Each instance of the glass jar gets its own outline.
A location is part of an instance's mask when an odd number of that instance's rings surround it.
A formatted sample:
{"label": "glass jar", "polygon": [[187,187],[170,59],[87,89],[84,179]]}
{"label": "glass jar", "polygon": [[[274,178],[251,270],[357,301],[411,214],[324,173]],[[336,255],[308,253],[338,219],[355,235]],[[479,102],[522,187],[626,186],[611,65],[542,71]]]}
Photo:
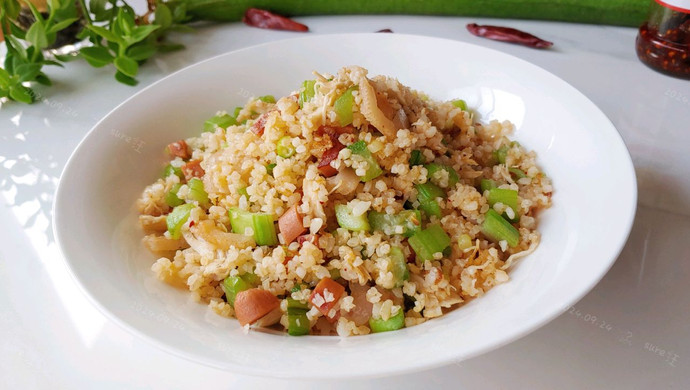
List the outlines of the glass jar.
{"label": "glass jar", "polygon": [[690,79],[690,0],[652,0],[648,20],[640,27],[636,42],[637,55],[642,62],[653,69],[672,76]]}

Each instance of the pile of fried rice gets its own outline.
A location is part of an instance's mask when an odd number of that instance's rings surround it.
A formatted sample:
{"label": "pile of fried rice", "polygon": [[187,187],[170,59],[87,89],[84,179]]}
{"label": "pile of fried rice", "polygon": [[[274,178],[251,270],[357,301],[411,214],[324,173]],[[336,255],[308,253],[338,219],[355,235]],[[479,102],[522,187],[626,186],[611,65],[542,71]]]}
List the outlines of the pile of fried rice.
{"label": "pile of fried rice", "polygon": [[[290,95],[277,99],[270,97],[253,98],[233,112],[219,112],[200,135],[169,144],[170,161],[163,177],[146,187],[137,203],[146,247],[159,258],[150,268],[161,281],[189,290],[194,300],[204,303],[221,316],[237,317],[245,328],[265,326],[295,334],[350,336],[410,327],[439,316],[509,280],[509,270],[516,260],[534,251],[538,244],[537,214],[551,204],[552,183],[536,164],[536,154],[506,137],[514,130],[510,122],[491,121],[482,125],[462,101],[438,102],[385,76],[368,77],[367,70],[352,65],[339,70],[336,75],[314,73],[315,77]],[[489,212],[504,219],[501,229],[519,233],[513,242],[489,230]],[[514,206],[491,199],[493,187],[518,193]],[[442,195],[423,200],[419,189],[427,183]],[[426,243],[433,253],[422,254],[423,231],[436,238]],[[396,216],[407,215],[402,224]]]}

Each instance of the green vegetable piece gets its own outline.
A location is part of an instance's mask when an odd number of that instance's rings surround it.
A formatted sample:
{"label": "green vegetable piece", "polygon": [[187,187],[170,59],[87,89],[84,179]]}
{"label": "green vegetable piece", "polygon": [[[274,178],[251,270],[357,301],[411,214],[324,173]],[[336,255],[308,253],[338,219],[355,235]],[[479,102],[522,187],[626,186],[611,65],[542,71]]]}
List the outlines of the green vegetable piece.
{"label": "green vegetable piece", "polygon": [[177,176],[181,179],[183,179],[184,175],[182,171],[179,167],[175,167],[170,164],[168,164],[164,169],[164,170],[161,176],[163,178],[165,178],[173,174]]}
{"label": "green vegetable piece", "polygon": [[173,239],[179,239],[181,236],[181,229],[184,224],[188,219],[192,210],[196,207],[194,204],[185,204],[174,207],[172,211],[167,215],[166,219],[167,229]]}
{"label": "green vegetable piece", "polygon": [[230,126],[237,125],[238,123],[235,117],[231,116],[228,114],[223,114],[221,115],[217,115],[205,121],[204,126],[204,132],[211,132],[215,131],[217,127],[225,129]]}
{"label": "green vegetable piece", "polygon": [[287,158],[291,157],[296,153],[295,148],[292,144],[292,138],[288,136],[284,136],[279,139],[276,145],[276,154],[283,158]]}
{"label": "green vegetable piece", "polygon": [[383,320],[382,318],[375,319],[374,317],[370,318],[369,323],[372,333],[378,333],[392,331],[400,329],[404,327],[404,312],[401,308],[396,315],[391,317],[387,320]]}
{"label": "green vegetable piece", "polygon": [[310,328],[310,322],[306,315],[306,311],[300,311],[298,312],[288,313],[288,334],[291,336],[300,336],[309,334]]}
{"label": "green vegetable piece", "polygon": [[238,189],[238,193],[242,196],[247,196],[245,197],[249,198],[248,191],[247,193],[246,187],[241,187],[243,188]]}
{"label": "green vegetable piece", "polygon": [[170,191],[166,193],[165,197],[165,201],[167,205],[171,207],[175,207],[183,204],[185,202],[177,196],[177,193],[182,185],[181,183],[177,183],[172,186]]}
{"label": "green vegetable piece", "polygon": [[278,244],[278,240],[274,223],[274,218],[272,214],[257,213],[253,213],[254,237],[255,240],[258,245],[265,245],[272,246]]}
{"label": "green vegetable piece", "polygon": [[287,300],[287,308],[288,314],[301,311],[305,312],[309,310],[309,305],[305,302],[288,297]]}
{"label": "green vegetable piece", "polygon": [[391,262],[390,271],[392,272],[395,282],[395,287],[402,287],[404,281],[409,280],[410,276],[409,271],[407,264],[406,259],[402,250],[398,247],[392,247],[389,255]]}
{"label": "green vegetable piece", "polygon": [[[408,238],[421,229],[421,212],[418,210],[404,210],[397,214],[393,215],[380,212],[372,211],[368,213],[368,220],[372,230],[375,231],[381,231],[389,235],[401,234]],[[397,229],[398,225],[402,229]]]}
{"label": "green vegetable piece", "polygon": [[311,100],[315,95],[315,86],[316,80],[305,80],[302,85],[302,89],[299,95],[299,100],[298,100],[300,108],[303,108],[305,103]]}
{"label": "green vegetable piece", "polygon": [[427,168],[428,173],[427,177],[432,178],[436,172],[443,170],[448,171],[448,187],[451,188],[455,187],[459,180],[459,177],[455,169],[449,166],[444,165],[436,163],[432,163],[425,165],[426,170]]}
{"label": "green vegetable piece", "polygon": [[493,209],[489,209],[486,214],[485,219],[481,227],[485,236],[491,240],[497,242],[504,240],[507,242],[510,247],[518,246],[520,239],[519,231]]}
{"label": "green vegetable piece", "polygon": [[426,182],[426,183],[414,185],[418,192],[417,198],[420,204],[420,208],[428,216],[434,215],[440,219],[442,215],[441,208],[437,200],[439,198],[445,198],[446,194],[444,190],[430,182]]}
{"label": "green vegetable piece", "polygon": [[361,215],[355,216],[352,210],[348,205],[344,204],[336,204],[335,208],[336,216],[337,221],[339,226],[348,230],[355,231],[370,231],[370,225],[367,218],[367,214],[365,213]]}
{"label": "green vegetable piece", "polygon": [[409,161],[410,166],[419,165],[421,165],[425,163],[426,159],[422,152],[419,150],[414,149],[411,153],[411,155]]}
{"label": "green vegetable piece", "polygon": [[509,189],[493,188],[489,190],[487,199],[490,206],[492,206],[497,203],[501,203],[509,207],[513,210],[514,214],[513,218],[508,218],[506,213],[504,216],[511,222],[517,222],[519,219],[518,213],[519,209],[518,202],[518,191]]}
{"label": "green vegetable piece", "polygon": [[336,280],[342,277],[339,269],[333,268],[331,269],[329,269],[329,271],[331,279]]}
{"label": "green vegetable piece", "polygon": [[376,160],[369,150],[365,142],[363,141],[358,141],[348,146],[352,153],[362,156],[368,163],[368,167],[364,175],[365,176],[360,176],[361,182],[367,182],[379,176],[384,173]]}
{"label": "green vegetable piece", "polygon": [[461,99],[455,99],[457,100],[452,100],[451,102],[454,106],[459,108],[464,111],[467,111],[467,105],[465,101]]}
{"label": "green vegetable piece", "polygon": [[440,225],[432,225],[410,237],[408,241],[410,245],[415,252],[418,263],[426,261],[434,260],[434,253],[443,253],[448,248],[451,243],[451,239],[441,227]]}
{"label": "green vegetable piece", "polygon": [[250,228],[254,229],[252,213],[250,212],[235,208],[232,208],[228,211],[230,220],[231,227],[233,232],[239,234],[245,234],[246,228]]}
{"label": "green vegetable piece", "polygon": [[498,149],[493,152],[495,160],[500,164],[504,164],[506,163],[506,159],[509,148],[509,145],[505,145]]}
{"label": "green vegetable piece", "polygon": [[276,100],[274,96],[272,95],[265,95],[257,98],[259,100],[268,103],[276,103]]}
{"label": "green vegetable piece", "polygon": [[210,203],[208,195],[204,188],[203,182],[198,178],[194,177],[188,183],[189,188],[188,199],[195,201],[197,201],[200,206],[204,207],[208,207]]}
{"label": "green vegetable piece", "polygon": [[337,115],[340,126],[346,126],[352,123],[353,119],[353,112],[354,98],[352,92],[358,88],[354,86],[347,89],[341,96],[337,98],[334,104],[334,110]]}
{"label": "green vegetable piece", "polygon": [[526,178],[528,177],[526,173],[525,175],[525,172],[518,168],[513,167],[508,169],[511,174],[517,179]]}
{"label": "green vegetable piece", "polygon": [[235,108],[232,115],[234,118],[238,118],[240,114],[241,110],[242,112],[242,107],[235,107]]}
{"label": "green vegetable piece", "polygon": [[274,163],[269,163],[271,164],[267,164],[266,169],[267,167],[267,173],[272,176],[273,176],[273,169],[278,165]]}
{"label": "green vegetable piece", "polygon": [[223,288],[225,292],[226,300],[230,305],[234,307],[234,303],[236,296],[239,292],[247,290],[252,288],[252,284],[243,279],[241,276],[228,276],[223,282]]}
{"label": "green vegetable piece", "polygon": [[480,188],[482,193],[493,188],[496,188],[496,183],[494,180],[486,179],[482,179],[480,182]]}
{"label": "green vegetable piece", "polygon": [[472,247],[472,241],[471,237],[467,234],[463,234],[458,237],[458,248],[462,251],[471,247]]}

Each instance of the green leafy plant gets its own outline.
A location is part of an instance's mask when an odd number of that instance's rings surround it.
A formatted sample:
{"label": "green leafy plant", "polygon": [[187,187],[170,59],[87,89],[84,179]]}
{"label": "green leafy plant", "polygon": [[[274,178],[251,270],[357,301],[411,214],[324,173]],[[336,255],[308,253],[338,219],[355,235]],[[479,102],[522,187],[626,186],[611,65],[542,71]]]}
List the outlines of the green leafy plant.
{"label": "green leafy plant", "polygon": [[[127,2],[122,0],[91,0],[88,10],[84,0],[49,0],[47,4],[48,12],[40,12],[30,1],[6,0],[0,3],[0,26],[5,37],[7,52],[3,66],[0,70],[0,97],[25,103],[31,103],[36,100],[36,94],[31,88],[32,82],[51,86],[51,81],[42,70],[45,65],[62,66],[62,63],[81,57],[94,67],[115,66],[115,80],[128,85],[135,85],[140,65],[157,53],[181,49],[182,45],[167,42],[165,38],[169,31],[194,31],[184,24],[192,20],[187,14],[185,3],[166,3],[162,0],[149,1],[148,13],[138,16]],[[76,27],[79,32],[73,39],[85,42],[75,55],[46,55],[46,51],[55,44],[59,33]],[[29,10],[33,21],[28,27],[21,24],[22,7]]]}

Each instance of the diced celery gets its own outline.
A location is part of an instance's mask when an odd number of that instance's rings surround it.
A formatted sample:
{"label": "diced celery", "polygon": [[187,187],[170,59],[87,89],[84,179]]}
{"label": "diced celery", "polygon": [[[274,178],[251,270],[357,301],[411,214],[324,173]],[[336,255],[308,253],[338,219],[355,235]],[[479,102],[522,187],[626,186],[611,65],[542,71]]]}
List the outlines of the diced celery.
{"label": "diced celery", "polygon": [[441,208],[437,200],[439,198],[445,198],[446,194],[444,190],[432,183],[428,181],[426,183],[420,184],[416,184],[415,187],[418,193],[417,198],[420,204],[420,208],[428,216],[433,215],[441,219]]}
{"label": "diced celery", "polygon": [[[418,210],[404,210],[399,213],[394,215],[374,211],[368,212],[368,219],[372,230],[377,231],[382,231],[386,234],[390,235],[401,234],[407,237],[409,237],[421,229],[421,212]],[[402,229],[396,229],[399,225]]]}
{"label": "diced celery", "polygon": [[257,213],[253,213],[254,237],[257,245],[268,245],[270,246],[278,244],[278,240],[274,222],[274,218],[272,214]]}
{"label": "diced celery", "polygon": [[221,115],[217,115],[205,121],[204,126],[204,132],[212,132],[216,130],[216,127],[219,127],[223,129],[227,129],[227,127],[238,124],[235,117],[228,114],[223,114]]}
{"label": "diced celery", "polygon": [[276,100],[274,96],[272,95],[265,95],[257,98],[259,100],[268,103],[276,103]]}
{"label": "diced celery", "polygon": [[309,334],[310,328],[310,322],[306,315],[306,311],[297,311],[299,312],[288,313],[288,334],[292,336],[298,336],[305,335]]}
{"label": "diced celery", "polygon": [[348,230],[355,231],[370,231],[370,225],[367,218],[367,213],[360,215],[355,216],[352,210],[349,205],[343,204],[336,204],[335,207],[336,218],[339,226]]}
{"label": "diced celery", "polygon": [[480,182],[480,187],[482,194],[486,191],[496,187],[497,186],[495,181],[494,180],[486,179],[482,179]]}
{"label": "diced celery", "polygon": [[[237,294],[242,291],[244,291],[256,286],[256,283],[252,282],[249,277],[246,276],[250,274],[244,274],[240,276],[230,276],[226,278],[223,282],[223,290],[225,291],[226,301],[232,306],[234,306],[234,302]],[[252,274],[251,275],[256,276]]]}
{"label": "diced celery", "polygon": [[353,152],[351,153],[356,154],[364,158],[368,162],[368,167],[366,171],[364,176],[360,176],[361,181],[366,182],[372,180],[377,177],[384,173],[383,171],[374,157],[369,150],[366,143],[363,141],[358,141],[348,146],[348,148]]}
{"label": "diced celery", "polygon": [[391,260],[391,264],[390,271],[392,272],[395,283],[395,287],[402,287],[404,281],[409,280],[410,275],[407,265],[406,259],[402,250],[398,247],[392,247],[390,251],[389,256]]}
{"label": "diced celery", "polygon": [[309,307],[307,303],[302,301],[297,300],[290,297],[288,297],[287,300],[287,310],[288,314],[295,311],[299,311],[300,310],[305,312],[309,310]]}
{"label": "diced celery", "polygon": [[488,191],[488,195],[487,200],[489,205],[493,207],[497,203],[501,203],[509,207],[513,210],[514,214],[513,218],[508,218],[506,213],[504,216],[511,222],[516,222],[519,220],[518,211],[518,191],[509,189],[493,188]]}
{"label": "diced celery", "polygon": [[513,167],[508,169],[511,174],[517,179],[525,178],[528,177],[525,173],[525,172],[518,168]]}
{"label": "diced celery", "polygon": [[508,145],[504,145],[498,149],[493,152],[495,160],[500,164],[504,164],[506,163],[506,159],[509,148],[509,146]]}
{"label": "diced celery", "polygon": [[250,212],[235,208],[231,208],[228,212],[229,214],[230,222],[233,233],[245,234],[246,228],[254,229],[253,218],[252,213]]}
{"label": "diced celery", "polygon": [[191,179],[188,183],[189,188],[188,199],[192,200],[197,201],[199,205],[203,207],[208,207],[209,203],[208,193],[205,191],[203,183],[200,179],[195,177]]}
{"label": "diced celery", "polygon": [[303,108],[305,103],[311,100],[315,95],[315,86],[316,80],[305,80],[302,85],[302,89],[299,95],[299,104],[300,108]]}
{"label": "diced celery", "polygon": [[242,107],[235,107],[235,109],[233,111],[233,115],[231,115],[235,118],[238,118],[241,111],[242,111]]}
{"label": "diced celery", "polygon": [[165,197],[165,201],[167,205],[171,207],[175,207],[180,205],[184,203],[184,201],[177,196],[177,193],[182,185],[179,183],[177,183],[172,186],[170,191],[166,193]]}
{"label": "diced celery", "polygon": [[173,174],[177,176],[181,179],[183,179],[184,175],[181,169],[182,168],[171,166],[173,165],[169,164],[164,168],[164,170],[161,176],[163,178],[165,178]]}
{"label": "diced celery", "polygon": [[284,136],[279,139],[276,145],[276,154],[283,158],[287,158],[292,157],[295,153],[295,148],[292,144],[292,138],[288,136]]}
{"label": "diced celery", "polygon": [[438,225],[432,225],[410,237],[408,241],[413,250],[415,251],[417,259],[419,263],[426,261],[434,260],[434,253],[443,253],[449,247],[451,240],[445,231]]}
{"label": "diced celery", "polygon": [[334,104],[334,110],[337,115],[340,126],[346,126],[352,123],[353,119],[353,112],[354,98],[352,92],[358,88],[354,86],[349,88],[340,96],[336,100]]}
{"label": "diced celery", "polygon": [[452,100],[451,102],[454,106],[459,108],[464,111],[466,111],[468,107],[465,101],[461,99],[455,99],[457,100]]}
{"label": "diced celery", "polygon": [[188,219],[193,208],[197,207],[193,204],[185,204],[174,207],[172,211],[167,215],[166,220],[167,229],[173,239],[179,239],[181,235],[181,229],[184,224]]}
{"label": "diced celery", "polygon": [[410,166],[419,165],[421,165],[425,163],[425,157],[420,150],[414,149],[416,150],[412,150],[409,161]]}
{"label": "diced celery", "polygon": [[428,173],[427,178],[432,178],[436,172],[441,171],[439,170],[444,170],[448,172],[448,188],[453,188],[459,182],[459,177],[455,169],[449,166],[444,165],[436,163],[432,163],[425,165]]}
{"label": "diced celery", "polygon": [[376,333],[392,331],[400,329],[404,327],[404,312],[402,308],[401,308],[396,315],[391,317],[387,320],[383,320],[382,318],[370,318],[369,323],[372,333]]}
{"label": "diced celery", "polygon": [[482,225],[482,231],[486,237],[496,242],[504,240],[508,243],[509,246],[513,247],[519,244],[520,236],[519,231],[493,209],[489,209],[485,216],[485,219]]}

